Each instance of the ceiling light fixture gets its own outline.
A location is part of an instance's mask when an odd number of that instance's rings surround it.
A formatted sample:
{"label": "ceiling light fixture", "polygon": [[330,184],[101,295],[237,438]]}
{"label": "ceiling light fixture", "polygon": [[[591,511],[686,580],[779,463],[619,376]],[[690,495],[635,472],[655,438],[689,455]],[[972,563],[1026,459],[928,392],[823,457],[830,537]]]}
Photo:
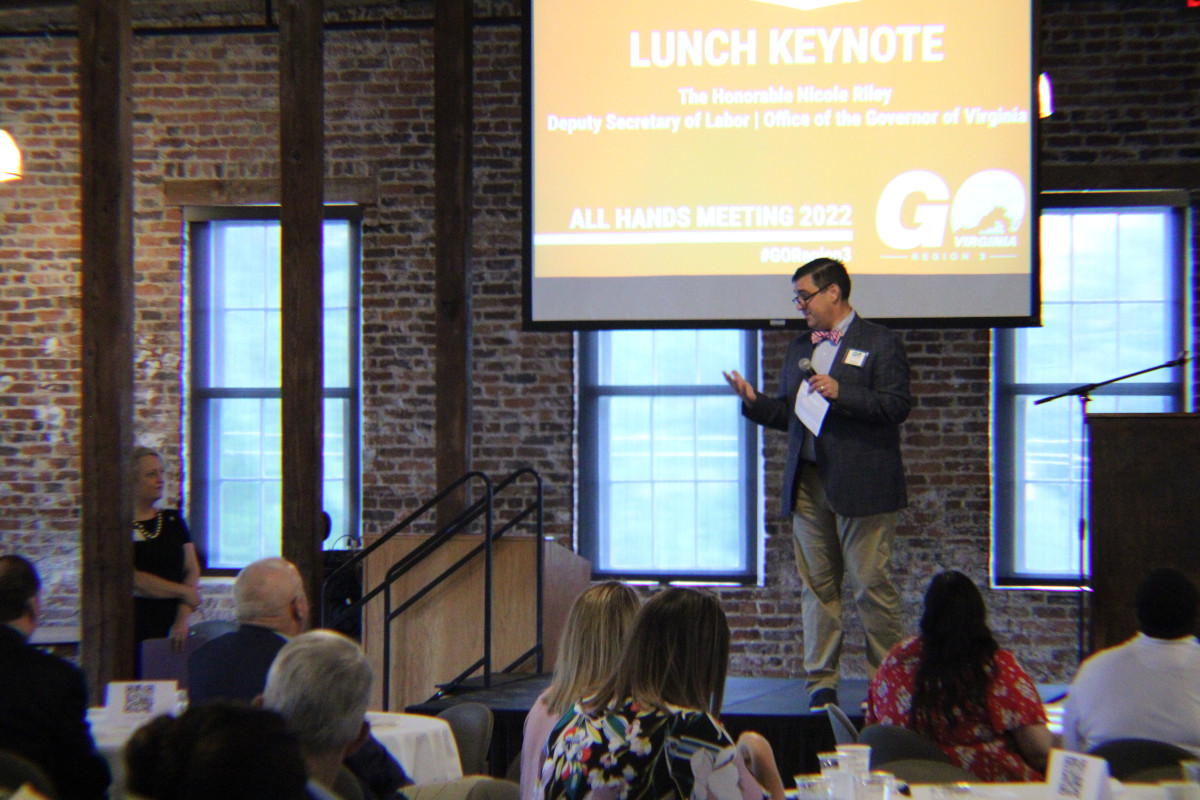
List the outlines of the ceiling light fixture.
{"label": "ceiling light fixture", "polygon": [[22,179],[23,174],[21,153],[12,135],[5,130],[0,129],[0,182]]}

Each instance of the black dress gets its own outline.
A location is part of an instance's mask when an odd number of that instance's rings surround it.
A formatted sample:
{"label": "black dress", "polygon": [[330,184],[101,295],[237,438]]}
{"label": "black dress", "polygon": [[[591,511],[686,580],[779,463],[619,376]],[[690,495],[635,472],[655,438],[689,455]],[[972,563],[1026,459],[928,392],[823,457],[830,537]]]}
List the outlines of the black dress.
{"label": "black dress", "polygon": [[[133,535],[134,563],[135,570],[145,572],[176,583],[184,583],[185,571],[184,546],[192,541],[187,526],[178,510],[158,510],[155,519],[135,522]],[[138,644],[147,639],[167,637],[176,618],[179,600],[158,598],[134,597],[136,640]]]}

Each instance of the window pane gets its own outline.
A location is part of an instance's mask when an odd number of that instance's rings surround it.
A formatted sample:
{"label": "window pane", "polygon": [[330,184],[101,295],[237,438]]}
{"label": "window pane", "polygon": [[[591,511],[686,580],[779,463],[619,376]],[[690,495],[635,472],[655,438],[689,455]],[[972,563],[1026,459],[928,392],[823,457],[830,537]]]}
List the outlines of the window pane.
{"label": "window pane", "polygon": [[739,472],[739,437],[740,399],[731,394],[727,397],[705,397],[696,399],[697,463],[697,478],[707,481],[721,480],[736,483]]}
{"label": "window pane", "polygon": [[599,335],[600,361],[600,385],[648,385],[654,382],[654,372],[652,362],[654,331],[636,330],[634,331],[615,331]]}
{"label": "window pane", "polygon": [[217,337],[217,346],[213,348],[213,362],[210,368],[214,386],[225,387],[262,387],[279,385],[278,372],[273,375],[269,375],[267,350],[268,344],[266,311],[228,311],[214,315],[213,329]]}
{"label": "window pane", "polygon": [[1041,220],[1041,286],[1043,303],[1070,302],[1070,233],[1071,215],[1062,213],[1045,212]]}
{"label": "window pane", "polygon": [[695,331],[660,331],[655,333],[654,363],[655,367],[655,385],[688,385],[696,383],[697,361],[697,339]]}
{"label": "window pane", "polygon": [[729,564],[737,564],[743,566],[744,550],[742,546],[740,530],[741,507],[739,489],[736,481],[706,482],[698,485],[698,496],[696,566],[705,570],[717,570]]}
{"label": "window pane", "polygon": [[653,486],[647,482],[632,483],[612,483],[607,487],[606,522],[605,529],[608,534],[602,556],[603,564],[610,569],[627,570],[636,570],[647,564],[653,564],[652,504],[651,497]]}
{"label": "window pane", "polygon": [[[1170,360],[1174,355],[1170,350],[1174,340],[1171,334],[1170,323],[1172,312],[1164,303],[1124,303],[1118,308],[1120,334],[1114,342],[1117,357],[1111,369],[1115,374],[1125,374],[1145,369]],[[1169,374],[1165,373],[1148,373],[1129,380],[1144,382],[1161,382],[1169,379]]]}
{"label": "window pane", "polygon": [[695,476],[695,404],[692,398],[660,397],[654,399],[653,406],[654,421],[653,432],[653,476],[656,481],[694,480]]}
{"label": "window pane", "polygon": [[1168,242],[1163,215],[1154,213],[1126,213],[1121,215],[1119,225],[1119,284],[1121,298],[1128,301],[1145,300],[1162,302],[1168,298],[1167,279],[1170,271],[1162,267],[1169,263],[1167,251]]}
{"label": "window pane", "polygon": [[323,322],[323,386],[331,388],[345,388],[351,386],[350,364],[352,353],[350,345],[350,320],[345,309],[325,310]]}
{"label": "window pane", "polygon": [[647,481],[651,475],[650,440],[651,432],[650,397],[616,397],[602,399],[600,407],[601,419],[607,421],[608,439],[608,460],[601,467],[611,481]]}
{"label": "window pane", "polygon": [[253,399],[230,399],[211,403],[213,417],[209,428],[215,435],[214,447],[209,451],[216,455],[212,462],[219,465],[213,476],[218,480],[227,479],[235,480],[258,479],[262,473],[262,416],[261,401]]}
{"label": "window pane", "polygon": [[1072,251],[1070,280],[1072,301],[1077,302],[1115,299],[1117,290],[1116,248],[1116,214],[1089,213],[1073,216],[1071,245]]}
{"label": "window pane", "polygon": [[1015,361],[1016,381],[1023,383],[1056,382],[1069,373],[1071,352],[1069,323],[1071,310],[1070,304],[1060,303],[1056,304],[1044,303],[1042,309],[1043,328],[1021,328],[1014,333],[1018,355]]}
{"label": "window pane", "polygon": [[659,481],[655,483],[653,516],[654,520],[654,564],[659,570],[683,572],[696,569],[695,553],[696,533],[696,486],[690,482],[675,483]]}
{"label": "window pane", "polygon": [[[1115,347],[1119,333],[1117,309],[1116,304],[1075,304],[1072,308],[1071,333],[1071,368],[1065,378],[1073,382],[1092,382],[1115,376]],[[1063,377],[1059,377],[1055,382],[1062,382]]]}

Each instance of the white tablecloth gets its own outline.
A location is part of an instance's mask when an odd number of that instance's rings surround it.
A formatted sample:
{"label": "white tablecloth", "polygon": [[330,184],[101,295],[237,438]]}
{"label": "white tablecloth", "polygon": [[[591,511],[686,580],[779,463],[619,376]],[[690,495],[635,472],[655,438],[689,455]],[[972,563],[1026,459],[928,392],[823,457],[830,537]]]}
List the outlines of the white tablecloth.
{"label": "white tablecloth", "polygon": [[[375,737],[399,762],[414,784],[436,783],[462,777],[461,765],[453,734],[447,722],[439,718],[419,715],[382,712],[368,712],[367,717]],[[124,777],[122,750],[138,725],[132,725],[124,720],[113,720],[105,716],[103,708],[90,708],[88,715],[93,737],[100,752],[108,760],[113,776],[112,797],[123,797]]]}
{"label": "white tablecloth", "polygon": [[97,749],[107,759],[112,775],[112,784],[110,788],[110,798],[124,798],[124,773],[123,748],[136,729],[147,720],[135,724],[118,717],[106,717],[104,707],[93,707],[88,709],[87,717]]}
{"label": "white tablecloth", "polygon": [[461,764],[453,734],[448,723],[440,718],[410,714],[383,712],[368,712],[367,717],[374,736],[399,762],[413,783],[419,785],[451,780],[462,777]]}

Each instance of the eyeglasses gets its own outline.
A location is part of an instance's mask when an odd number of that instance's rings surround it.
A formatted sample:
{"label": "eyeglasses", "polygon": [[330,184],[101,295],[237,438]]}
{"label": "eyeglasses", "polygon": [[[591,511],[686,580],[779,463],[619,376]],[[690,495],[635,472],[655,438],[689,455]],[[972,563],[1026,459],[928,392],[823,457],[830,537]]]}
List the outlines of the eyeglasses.
{"label": "eyeglasses", "polygon": [[832,286],[832,282],[810,294],[806,294],[799,292],[795,292],[793,296],[794,303],[800,306],[806,306],[812,299]]}

